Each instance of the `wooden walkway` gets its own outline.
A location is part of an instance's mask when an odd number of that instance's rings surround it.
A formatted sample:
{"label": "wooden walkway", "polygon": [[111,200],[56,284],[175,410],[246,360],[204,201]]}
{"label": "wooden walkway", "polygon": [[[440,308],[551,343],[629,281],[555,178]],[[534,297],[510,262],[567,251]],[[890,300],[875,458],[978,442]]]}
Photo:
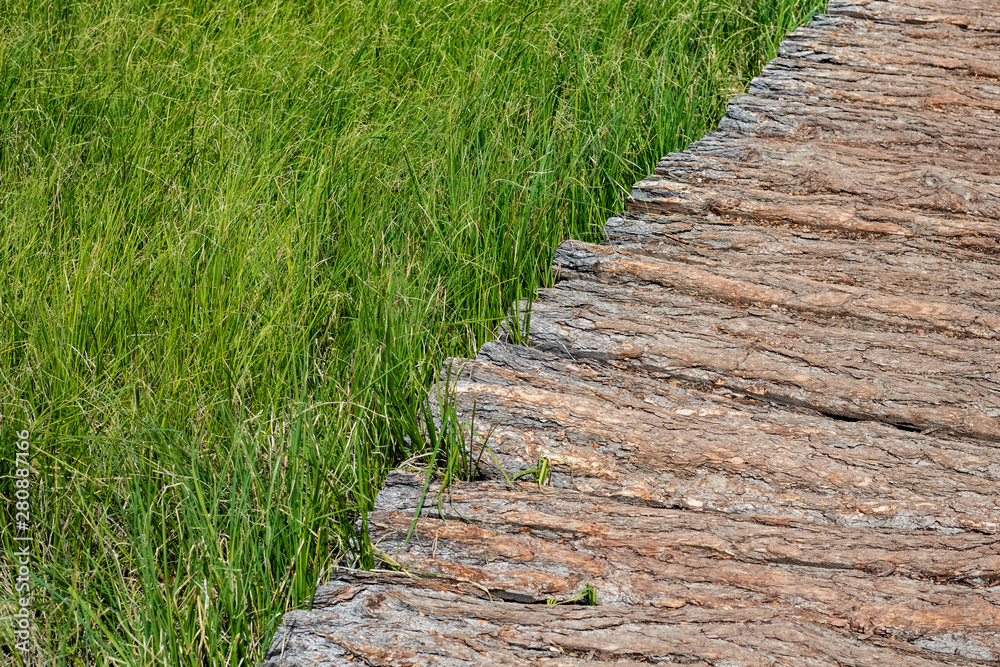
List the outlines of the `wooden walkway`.
{"label": "wooden walkway", "polygon": [[[530,320],[531,349],[501,342],[486,344],[476,360],[458,362],[457,408],[492,449],[507,474],[548,467],[548,479],[507,485],[490,456],[486,481],[456,484],[442,502],[429,501],[412,539],[404,544],[420,496],[422,477],[393,472],[368,521],[371,540],[411,575],[344,572],[318,590],[312,611],[289,612],[271,644],[267,665],[663,664],[734,665],[978,665],[1000,661],[1000,0],[832,0],[829,12],[788,37],[778,56],[731,105],[718,131],[658,163],[655,175],[635,185],[626,215],[608,221],[605,245],[568,241],[555,252],[560,282],[538,295]],[[544,604],[575,597],[590,585],[598,606]]]}

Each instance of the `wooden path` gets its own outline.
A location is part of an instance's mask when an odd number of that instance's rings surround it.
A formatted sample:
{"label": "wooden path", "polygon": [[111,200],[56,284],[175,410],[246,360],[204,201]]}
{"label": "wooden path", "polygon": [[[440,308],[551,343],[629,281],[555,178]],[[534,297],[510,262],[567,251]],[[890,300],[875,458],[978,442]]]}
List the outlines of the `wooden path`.
{"label": "wooden path", "polygon": [[[778,56],[731,105],[718,131],[658,163],[655,174],[635,186],[626,215],[609,220],[603,246],[567,241],[555,252],[560,281],[535,301],[530,323],[531,349],[501,342],[486,344],[476,360],[457,362],[457,408],[489,445],[508,474],[548,467],[548,479],[507,485],[490,458],[485,481],[456,484],[440,505],[429,501],[411,541],[405,545],[423,478],[393,472],[369,520],[370,537],[411,575],[344,572],[318,590],[312,611],[289,612],[271,644],[267,665],[663,664],[734,665],[978,665],[1000,661],[1000,0],[834,0],[828,13],[788,37]],[[544,604],[583,592],[595,590],[598,606]]]}

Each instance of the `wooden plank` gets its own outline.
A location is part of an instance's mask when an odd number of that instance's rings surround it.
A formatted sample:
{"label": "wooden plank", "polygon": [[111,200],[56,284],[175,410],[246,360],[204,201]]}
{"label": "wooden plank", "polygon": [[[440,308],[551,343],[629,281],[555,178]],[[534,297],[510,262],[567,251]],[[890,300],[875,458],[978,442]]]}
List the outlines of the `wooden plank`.
{"label": "wooden plank", "polygon": [[611,247],[567,240],[556,251],[554,263],[561,277],[587,279],[619,284],[653,285],[731,304],[771,307],[823,318],[850,319],[883,328],[918,332],[925,329],[963,336],[993,339],[1000,337],[1000,313],[978,304],[955,303],[954,299],[939,297],[912,297],[867,287],[828,282],[786,271],[759,272],[753,268],[721,264],[706,266],[637,255]]}
{"label": "wooden plank", "polygon": [[966,534],[957,539],[946,534],[820,526],[788,520],[769,521],[762,517],[729,517],[595,499],[589,494],[523,484],[510,491],[501,482],[454,486],[437,504],[427,502],[414,539],[404,543],[423,488],[423,476],[396,474],[390,479],[370,520],[372,539],[395,562],[413,572],[442,574],[476,582],[497,598],[527,603],[569,598],[589,584],[596,588],[600,604],[679,608],[689,604],[711,609],[751,609],[766,605],[782,609],[783,615],[826,626],[885,636],[934,652],[950,652],[961,646],[965,655],[993,660],[1000,655],[1000,639],[995,631],[1000,617],[1000,588],[990,586],[1000,580],[997,536]]}
{"label": "wooden plank", "polygon": [[1000,259],[958,246],[951,240],[924,234],[867,234],[859,244],[856,232],[840,233],[772,220],[765,224],[714,215],[678,216],[630,214],[613,218],[606,225],[606,244],[634,255],[647,256],[705,266],[726,265],[756,270],[761,273],[790,272],[828,283],[868,287],[897,296],[909,295],[947,299],[953,302],[995,310],[1000,303]]}
{"label": "wooden plank", "polygon": [[[700,184],[678,183],[654,176],[635,185],[628,202],[630,212],[649,214],[678,214],[771,226],[785,225],[838,233],[846,238],[911,237],[918,236],[984,253],[981,262],[991,259],[997,255],[1000,226],[996,221],[998,209],[995,195],[970,214],[963,195],[970,190],[938,168],[916,169],[911,165],[875,174],[870,160],[864,160],[869,178],[862,185],[856,168],[838,165],[836,157],[810,152],[799,161],[788,152],[774,149],[774,161],[758,170],[743,168],[740,175],[761,187],[719,183],[701,184],[722,167],[719,159],[710,165],[686,170],[686,176]],[[897,195],[895,189],[901,185],[910,185],[907,196]],[[856,197],[846,199],[840,192],[850,189],[855,190]],[[798,169],[798,179],[787,176],[787,169]],[[957,217],[940,216],[942,212],[962,215]],[[672,166],[663,170],[673,173],[677,170]]]}
{"label": "wooden plank", "polygon": [[976,343],[935,334],[912,335],[816,325],[787,312],[673,300],[652,289],[595,285],[573,280],[550,294],[533,312],[538,319],[531,333],[534,346],[580,357],[617,361],[667,378],[716,387],[786,405],[807,407],[832,416],[887,422],[909,430],[930,431],[996,441],[1000,438],[1000,345],[977,351]]}
{"label": "wooden plank", "polygon": [[993,32],[1000,32],[1000,21],[995,4],[990,0],[897,0],[891,1],[869,0],[831,0],[827,12],[873,21],[898,23],[910,25],[950,25],[967,30]]}
{"label": "wooden plank", "polygon": [[[672,598],[663,591],[688,591],[699,605],[719,603],[696,597],[704,582],[722,581],[733,574],[724,568],[733,565],[740,573],[764,571],[762,578],[746,583],[743,592],[716,591],[732,598],[726,604],[749,605],[743,597],[755,588],[770,590],[772,599],[811,596],[770,577],[769,571],[743,566],[771,564],[784,573],[816,581],[845,576],[885,597],[896,583],[904,588],[914,585],[972,600],[987,599],[993,606],[1000,595],[1000,537],[976,532],[955,533],[836,525],[764,514],[746,515],[658,507],[617,499],[595,501],[594,494],[530,482],[508,484],[501,480],[471,484],[456,484],[443,491],[438,483],[432,484],[411,542],[404,539],[416,514],[425,476],[394,471],[370,519],[373,539],[384,552],[415,570],[434,571],[476,580],[496,597],[527,603],[569,598],[589,583],[595,584],[601,603],[652,604]],[[664,568],[693,568],[704,572],[679,576],[653,575]],[[822,595],[815,603],[822,606],[838,596],[852,594],[852,589]],[[843,609],[860,602],[859,598],[835,605]],[[891,574],[900,575],[888,583],[874,580]]]}
{"label": "wooden plank", "polygon": [[638,665],[643,664],[789,665],[804,666],[847,664],[857,667],[967,665],[983,664],[980,660],[928,651],[890,637],[869,636],[865,641],[853,633],[802,619],[804,614],[790,617],[772,605],[734,609],[716,609],[687,605],[680,607],[555,606],[490,600],[475,586],[452,580],[411,578],[400,576],[343,572],[317,591],[313,609],[289,612],[278,629],[263,667],[358,665],[456,666],[473,664],[510,665],[536,664],[560,667],[582,664]]}
{"label": "wooden plank", "polygon": [[[569,360],[550,353],[495,343],[484,346],[476,360],[463,360],[453,372],[454,408],[475,427],[477,443],[485,439],[511,477],[536,467],[540,456],[547,459],[551,468],[550,485],[643,505],[754,515],[772,515],[827,524],[994,534],[1000,532],[1000,462],[995,445],[907,432],[880,423],[838,421],[807,410],[784,409],[759,400],[728,397],[724,386],[717,395],[660,380],[620,361]],[[487,464],[493,477],[501,474]]]}
{"label": "wooden plank", "polygon": [[[957,327],[942,328],[939,334],[921,309],[925,304],[900,294],[895,298],[913,310],[899,309],[910,322],[883,316],[873,324],[897,323],[901,332],[872,327],[867,307],[878,299],[889,301],[884,292],[861,291],[866,309],[816,307],[816,300],[803,305],[775,286],[775,278],[793,274],[798,285],[805,270],[781,273],[759,260],[771,287],[728,281],[721,288],[701,275],[717,276],[716,270],[690,269],[694,261],[668,265],[682,276],[647,270],[648,258],[618,252],[610,265],[603,255],[588,255],[589,249],[575,245],[565,253],[576,268],[588,261],[587,269],[570,275],[598,276],[611,284],[575,279],[546,292],[533,309],[532,345],[578,357],[625,360],[631,365],[675,379],[708,384],[786,404],[810,407],[826,414],[856,419],[877,420],[916,430],[935,430],[995,441],[1000,437],[1000,341],[962,338],[950,335]],[[827,281],[809,280],[807,285],[832,283],[840,292],[837,263],[815,263]],[[913,292],[919,292],[919,281],[901,280]],[[714,302],[699,299],[708,290]],[[874,276],[862,284],[878,283]]]}

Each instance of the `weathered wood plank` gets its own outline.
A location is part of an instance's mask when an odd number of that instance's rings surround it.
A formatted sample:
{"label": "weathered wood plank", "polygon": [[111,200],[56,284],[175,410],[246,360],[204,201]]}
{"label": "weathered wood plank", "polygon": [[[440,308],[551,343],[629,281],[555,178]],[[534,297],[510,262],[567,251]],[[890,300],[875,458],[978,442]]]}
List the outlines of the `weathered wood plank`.
{"label": "weathered wood plank", "polygon": [[[995,90],[1000,73],[988,49],[997,45],[1000,35],[979,33],[948,24],[913,25],[872,22],[861,23],[829,14],[789,35],[780,47],[777,55],[747,89],[751,95],[773,99],[812,97],[847,102],[871,101],[873,108],[910,106],[917,91],[934,87],[939,94],[943,88],[960,93],[949,104],[985,109],[993,108],[997,101],[990,96]],[[918,105],[924,109],[936,109],[940,103]]]}
{"label": "weathered wood plank", "polygon": [[947,582],[956,578],[982,586],[1000,582],[1000,560],[997,537],[968,534],[953,540],[942,534],[818,527],[802,522],[728,517],[600,501],[590,494],[523,485],[508,491],[502,483],[454,486],[436,505],[428,502],[414,539],[404,544],[423,486],[422,476],[397,474],[390,479],[370,520],[372,539],[400,566],[470,580],[489,589],[492,596],[521,602],[568,598],[591,583],[603,604],[678,608],[689,604],[716,609],[756,608],[767,604],[814,623],[885,636],[932,650],[994,660],[1000,653],[1000,588],[964,586]]}
{"label": "weathered wood plank", "polygon": [[878,327],[918,332],[924,329],[965,336],[992,339],[1000,337],[1000,313],[976,305],[956,303],[950,299],[938,297],[909,297],[880,291],[866,287],[832,283],[788,272],[763,273],[749,268],[719,264],[714,266],[698,265],[633,254],[610,247],[567,240],[556,250],[554,263],[563,278],[589,279],[617,284],[652,285],[730,304],[777,308],[824,318],[841,318],[871,323]]}
{"label": "weathered wood plank", "polygon": [[707,393],[646,376],[643,370],[615,361],[570,360],[547,353],[497,343],[485,345],[476,361],[462,360],[453,372],[454,406],[464,418],[473,420],[478,442],[489,436],[488,445],[511,476],[535,468],[540,457],[547,458],[552,471],[550,485],[644,505],[754,515],[773,515],[837,525],[1000,533],[1000,460],[994,445],[902,431],[876,422],[848,422],[830,419],[814,412],[783,409],[763,401],[745,400]]}
{"label": "weathered wood plank", "polygon": [[[982,111],[997,110],[996,93],[1000,71],[989,53],[1000,41],[1000,34],[985,35],[948,25],[913,26],[858,22],[829,15],[796,31],[783,42],[777,55],[748,88],[748,94],[735,96],[733,106],[739,107],[741,102],[756,102],[760,104],[788,103],[790,120],[813,120],[796,105],[821,102],[845,109],[873,111],[890,109],[894,111],[920,110],[923,117],[913,116],[922,128],[931,119],[940,118],[947,124],[962,124],[988,117]],[[961,109],[962,117],[948,118],[946,108]],[[979,129],[995,138],[997,130],[984,125]],[[750,125],[748,136],[762,136]],[[783,117],[775,113],[771,120],[776,123]],[[815,139],[811,137],[799,138],[799,143]],[[873,138],[878,135],[870,130],[868,136]]]}
{"label": "weathered wood plank", "polygon": [[934,237],[892,234],[859,240],[852,234],[844,236],[814,229],[777,224],[765,225],[715,217],[630,215],[611,219],[606,226],[606,245],[639,256],[646,256],[702,266],[726,266],[764,273],[792,273],[827,283],[869,287],[894,296],[916,296],[939,299],[946,298],[951,302],[996,311],[1000,310],[1000,259],[957,247]]}
{"label": "weathered wood plank", "polygon": [[[854,195],[849,203],[868,214],[860,217],[875,222],[884,221],[888,226],[869,230],[877,233],[896,234],[917,231],[945,236],[966,235],[996,235],[996,220],[1000,216],[999,191],[994,174],[962,173],[944,166],[910,162],[901,165],[873,153],[870,157],[859,156],[860,149],[852,149],[850,156],[846,149],[827,150],[758,145],[753,149],[769,159],[758,167],[742,167],[736,173],[743,182],[738,188],[705,184],[704,173],[688,170],[685,179],[703,182],[683,189],[660,179],[648,179],[635,186],[629,205],[638,212],[684,212],[697,214],[717,209],[723,213],[742,213],[736,200],[745,199],[758,206],[746,212],[764,221],[780,216],[768,213],[768,207],[813,205],[837,207],[833,196]],[[938,213],[970,217],[968,221],[943,219]],[[660,164],[662,173],[671,173],[673,166]],[[816,217],[837,209],[819,208]],[[716,173],[720,167],[717,160],[711,167]],[[908,225],[920,225],[910,231]]]}
{"label": "weathered wood plank", "polygon": [[[995,197],[972,214],[966,215],[964,193],[969,191],[964,184],[956,184],[940,169],[895,168],[894,172],[873,177],[861,185],[855,169],[837,167],[835,160],[825,161],[810,153],[798,163],[784,151],[775,151],[775,160],[764,170],[743,169],[742,177],[752,180],[757,186],[706,183],[706,171],[687,171],[685,177],[699,184],[680,183],[659,178],[649,178],[635,185],[628,203],[630,212],[649,214],[678,214],[710,219],[714,216],[729,220],[768,226],[787,225],[838,233],[856,238],[921,236],[939,242],[946,242],[995,255],[999,247],[1000,225],[996,222],[997,208]],[[892,191],[894,182],[915,181],[908,198],[892,193],[882,197],[874,190]],[[939,215],[940,211],[949,207],[964,215],[958,218]],[[787,176],[785,169],[799,169],[797,180]],[[842,193],[852,189],[857,191],[854,198],[845,198]],[[713,164],[705,169],[717,172],[721,165]]]}
{"label": "weathered wood plank", "polygon": [[806,666],[841,664],[859,667],[965,665],[981,664],[980,660],[963,655],[948,656],[874,634],[863,639],[848,631],[789,616],[772,605],[733,609],[714,609],[688,605],[673,610],[668,607],[558,606],[490,601],[477,587],[454,581],[344,572],[317,591],[313,610],[288,612],[276,634],[263,667],[374,665],[440,666],[537,664],[558,667],[580,664],[638,665],[643,664],[785,665]]}
{"label": "weathered wood plank", "polygon": [[896,0],[892,1],[870,0],[831,0],[827,12],[873,21],[899,23],[913,25],[942,24],[955,26],[967,30],[995,32],[1000,31],[1000,17],[992,0]]}
{"label": "weathered wood plank", "polygon": [[[456,564],[468,567],[450,572],[457,575],[471,567],[480,569],[473,578],[496,596],[514,601],[533,602],[568,598],[589,582],[597,585],[601,603],[651,604],[663,598],[656,589],[673,579],[680,590],[699,577],[706,581],[725,575],[710,571],[696,577],[654,577],[652,572],[668,565],[710,569],[704,559],[732,564],[773,564],[791,571],[802,567],[803,577],[851,576],[896,577],[891,581],[906,586],[916,582],[946,585],[939,590],[994,600],[1000,591],[991,587],[1000,582],[1000,536],[973,532],[953,533],[833,525],[770,515],[736,515],[656,507],[613,499],[596,501],[593,494],[526,482],[510,485],[500,481],[457,484],[443,491],[438,483],[432,483],[411,543],[405,541],[423,487],[424,475],[393,472],[370,518],[372,537],[384,551],[406,564],[422,570],[420,563],[436,563],[432,569],[441,573]],[[523,572],[545,573],[528,588],[519,588]],[[888,588],[870,579],[862,585],[888,594]],[[792,589],[776,591],[777,597],[790,596]]]}
{"label": "weathered wood plank", "polygon": [[588,281],[569,281],[546,293],[533,309],[532,346],[572,356],[618,361],[662,377],[713,386],[778,403],[812,408],[825,414],[859,420],[876,420],[915,430],[953,434],[1000,442],[1000,344],[994,341],[970,340],[929,333],[917,334],[866,330],[838,322],[817,324],[793,311],[705,302],[650,287],[603,285]]}

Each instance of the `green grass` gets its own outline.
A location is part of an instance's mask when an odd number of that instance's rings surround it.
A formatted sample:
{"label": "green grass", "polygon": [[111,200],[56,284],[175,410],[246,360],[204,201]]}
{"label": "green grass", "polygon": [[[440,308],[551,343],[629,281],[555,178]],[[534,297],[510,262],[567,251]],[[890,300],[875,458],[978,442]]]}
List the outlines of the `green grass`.
{"label": "green grass", "polygon": [[[35,627],[31,661],[39,664],[244,665],[258,661],[283,611],[307,605],[316,583],[342,558],[362,553],[352,527],[372,500],[388,466],[421,448],[421,407],[426,389],[445,355],[473,355],[514,302],[550,280],[550,252],[565,237],[597,240],[606,217],[621,208],[627,188],[661,156],[711,129],[729,100],[772,55],[782,36],[817,8],[817,0],[467,0],[275,1],[9,0],[0,11],[0,266],[0,479],[5,527],[0,567],[10,573],[14,432],[32,431]],[[1,576],[0,661],[19,663],[11,644],[12,581]]]}

